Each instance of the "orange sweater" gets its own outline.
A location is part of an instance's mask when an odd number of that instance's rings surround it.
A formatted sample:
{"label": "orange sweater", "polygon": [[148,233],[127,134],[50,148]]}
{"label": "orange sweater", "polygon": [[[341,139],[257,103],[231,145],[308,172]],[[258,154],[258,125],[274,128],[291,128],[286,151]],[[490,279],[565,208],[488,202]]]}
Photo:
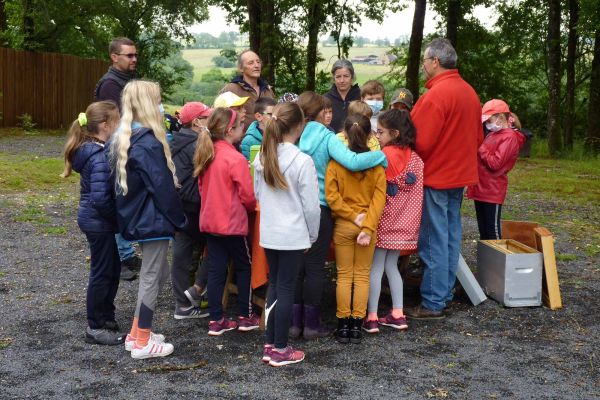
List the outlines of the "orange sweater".
{"label": "orange sweater", "polygon": [[351,172],[332,159],[327,166],[325,181],[325,193],[327,201],[335,218],[342,218],[353,222],[360,213],[367,213],[362,225],[362,232],[373,236],[384,208],[386,197],[386,180],[384,168],[379,166],[360,172]]}
{"label": "orange sweater", "polygon": [[410,115],[416,128],[416,152],[422,159],[424,163],[424,186],[430,187],[434,189],[449,189],[463,187],[478,183],[477,150],[483,139],[483,130],[481,120],[481,108],[479,99],[473,88],[461,78],[457,70],[449,70],[429,80],[425,85],[428,91],[419,98]]}

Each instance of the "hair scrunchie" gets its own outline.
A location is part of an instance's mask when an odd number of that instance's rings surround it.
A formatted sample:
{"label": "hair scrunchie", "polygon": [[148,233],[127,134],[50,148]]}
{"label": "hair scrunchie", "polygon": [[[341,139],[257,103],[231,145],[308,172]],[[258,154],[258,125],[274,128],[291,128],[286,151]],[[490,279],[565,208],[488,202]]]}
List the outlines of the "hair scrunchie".
{"label": "hair scrunchie", "polygon": [[87,124],[87,117],[85,113],[81,112],[78,116],[78,121],[81,127],[88,125]]}
{"label": "hair scrunchie", "polygon": [[276,115],[273,114],[271,117],[273,120],[277,120],[278,119]]}

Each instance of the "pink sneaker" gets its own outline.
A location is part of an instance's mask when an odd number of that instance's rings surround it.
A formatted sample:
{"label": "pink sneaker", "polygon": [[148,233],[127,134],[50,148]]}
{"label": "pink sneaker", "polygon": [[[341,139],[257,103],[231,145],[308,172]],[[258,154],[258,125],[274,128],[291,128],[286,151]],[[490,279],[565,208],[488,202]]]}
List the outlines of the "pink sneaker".
{"label": "pink sneaker", "polygon": [[382,325],[391,327],[398,330],[404,330],[408,329],[408,326],[407,321],[405,316],[402,316],[398,318],[394,318],[391,313],[382,318],[379,318],[379,324]]}
{"label": "pink sneaker", "polygon": [[252,316],[247,317],[239,316],[238,319],[238,330],[241,331],[249,331],[254,330],[259,328],[260,321],[260,317],[255,314],[250,315]]}
{"label": "pink sneaker", "polygon": [[224,332],[236,329],[238,325],[235,321],[223,317],[218,321],[210,321],[209,326],[208,335],[213,336],[221,336]]}
{"label": "pink sneaker", "polygon": [[[133,348],[135,344],[136,340],[136,339],[127,334],[125,341],[125,350],[130,352]],[[157,343],[164,343],[165,341],[165,336],[161,334],[156,334],[152,332],[150,334],[150,340]]]}
{"label": "pink sneaker", "polygon": [[305,353],[299,350],[294,349],[289,345],[284,352],[280,352],[275,349],[272,349],[271,354],[271,360],[269,361],[269,365],[276,367],[282,366],[290,364],[297,363],[303,361],[305,357]]}
{"label": "pink sneaker", "polygon": [[366,332],[372,334],[381,332],[380,331],[378,325],[378,320],[367,320],[365,319],[364,323],[363,321],[362,329]]}
{"label": "pink sneaker", "polygon": [[268,344],[265,344],[263,348],[263,353],[262,358],[261,360],[266,363],[268,363],[272,360],[271,359],[273,348],[273,346]]}

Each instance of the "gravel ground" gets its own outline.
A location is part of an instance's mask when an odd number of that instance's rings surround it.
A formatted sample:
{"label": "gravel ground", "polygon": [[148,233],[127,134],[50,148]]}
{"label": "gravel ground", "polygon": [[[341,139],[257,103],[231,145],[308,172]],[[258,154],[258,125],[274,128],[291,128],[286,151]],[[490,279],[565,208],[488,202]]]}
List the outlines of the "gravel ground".
{"label": "gravel ground", "polygon": [[[575,260],[558,262],[564,308],[555,312],[545,308],[503,308],[490,299],[475,308],[460,296],[451,304],[449,317],[440,322],[409,322],[410,330],[402,334],[385,328],[379,335],[366,337],[361,345],[340,345],[330,338],[310,342],[298,341],[293,344],[306,351],[306,362],[278,369],[265,366],[259,361],[263,338],[260,332],[240,333],[234,331],[217,338],[207,336],[207,320],[177,321],[172,318],[173,300],[170,285],[166,285],[160,295],[154,327],[175,345],[175,354],[164,359],[139,361],[131,359],[122,347],[103,347],[84,343],[86,285],[89,266],[87,244],[76,224],[76,185],[67,196],[56,196],[42,207],[51,224],[66,227],[67,234],[48,234],[36,223],[15,221],[24,206],[23,194],[0,194],[0,399],[27,398],[132,398],[136,396],[151,396],[158,399],[187,398],[400,398],[497,399],[502,398],[585,399],[600,398],[600,318],[597,313],[600,295],[600,265],[598,256],[589,256],[569,235],[557,233],[556,252],[575,254]],[[0,152],[15,154],[30,152],[43,157],[58,156],[63,140],[59,137],[0,138]],[[121,283],[116,301],[118,322],[127,329],[134,310],[138,281]],[[474,266],[476,229],[474,218],[464,216],[463,252],[468,263]],[[335,307],[334,284],[330,278],[325,292],[324,311],[326,322],[333,327]],[[565,210],[600,222],[597,206]],[[527,210],[510,197],[507,206],[527,220]],[[412,305],[418,301],[418,294],[408,289],[405,302]],[[382,296],[382,313],[391,299]]]}

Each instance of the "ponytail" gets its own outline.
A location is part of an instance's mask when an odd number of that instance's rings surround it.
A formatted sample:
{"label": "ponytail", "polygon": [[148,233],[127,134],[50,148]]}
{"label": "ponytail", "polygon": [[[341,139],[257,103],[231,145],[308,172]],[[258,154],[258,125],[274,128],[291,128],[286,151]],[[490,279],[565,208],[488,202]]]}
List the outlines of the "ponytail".
{"label": "ponytail", "polygon": [[357,153],[367,152],[370,151],[367,143],[371,132],[371,126],[370,121],[366,116],[359,114],[354,114],[347,117],[345,121],[344,129],[347,135],[349,149]]}
{"label": "ponytail", "polygon": [[260,154],[260,161],[264,168],[264,177],[266,184],[275,189],[287,190],[288,186],[286,180],[279,167],[278,154],[278,145],[283,142],[283,137],[291,133],[302,124],[304,117],[302,110],[296,103],[280,103],[273,108],[271,119],[267,121],[263,137],[263,141]]}
{"label": "ponytail", "polygon": [[225,138],[225,134],[231,129],[237,127],[240,122],[239,114],[234,111],[227,108],[215,108],[211,114],[207,121],[207,127],[199,134],[194,155],[194,170],[193,175],[198,176],[204,173],[215,157],[215,152],[214,143]]}
{"label": "ponytail", "polygon": [[67,135],[67,140],[65,144],[63,152],[64,158],[64,167],[63,172],[60,176],[65,178],[71,175],[72,171],[72,159],[77,149],[84,143],[88,141],[94,140],[94,136],[99,133],[99,124],[105,122],[116,123],[119,118],[119,114],[117,106],[113,102],[107,101],[101,101],[90,104],[87,108],[85,113],[80,113],[77,119],[72,123]]}

